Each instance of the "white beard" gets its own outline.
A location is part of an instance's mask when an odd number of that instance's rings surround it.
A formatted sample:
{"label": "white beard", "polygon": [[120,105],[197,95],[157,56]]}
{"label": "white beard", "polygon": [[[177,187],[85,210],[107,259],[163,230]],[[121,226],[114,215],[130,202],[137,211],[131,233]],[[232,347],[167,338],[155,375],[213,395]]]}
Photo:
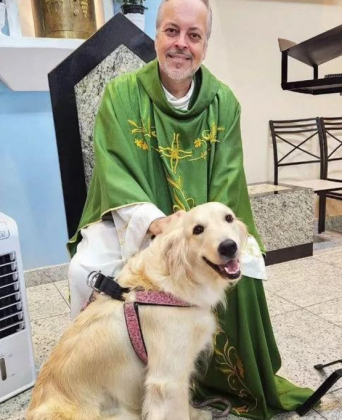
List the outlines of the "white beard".
{"label": "white beard", "polygon": [[193,77],[193,76],[197,71],[199,68],[199,66],[195,67],[190,67],[189,69],[185,70],[181,68],[177,69],[178,68],[174,68],[170,69],[167,63],[159,63],[161,69],[170,79],[179,81],[181,80],[185,80]]}
{"label": "white beard", "polygon": [[180,62],[178,65],[179,68],[174,68],[170,68],[169,63],[168,65],[167,60],[162,61],[161,62],[160,57],[157,53],[159,65],[161,69],[170,79],[179,81],[188,79],[192,78],[197,71],[199,69],[200,65],[196,66],[191,66],[190,68],[186,69],[182,69],[182,66]]}

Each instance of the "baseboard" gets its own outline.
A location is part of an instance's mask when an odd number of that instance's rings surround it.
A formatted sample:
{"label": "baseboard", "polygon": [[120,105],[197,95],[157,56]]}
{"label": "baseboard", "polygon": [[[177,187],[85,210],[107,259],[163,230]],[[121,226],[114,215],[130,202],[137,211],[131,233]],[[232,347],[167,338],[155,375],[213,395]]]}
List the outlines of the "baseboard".
{"label": "baseboard", "polygon": [[68,268],[69,264],[61,264],[63,265],[58,265],[45,267],[29,270],[24,271],[26,287],[31,287],[35,286],[67,279]]}
{"label": "baseboard", "polygon": [[332,231],[336,230],[338,231],[342,231],[342,215],[338,215],[336,216],[330,216],[326,218],[326,230]]}
{"label": "baseboard", "polygon": [[302,258],[308,257],[313,255],[313,243],[309,243],[307,244],[299,245],[291,247],[281,249],[267,252],[265,260],[266,266],[275,264],[285,262]]}

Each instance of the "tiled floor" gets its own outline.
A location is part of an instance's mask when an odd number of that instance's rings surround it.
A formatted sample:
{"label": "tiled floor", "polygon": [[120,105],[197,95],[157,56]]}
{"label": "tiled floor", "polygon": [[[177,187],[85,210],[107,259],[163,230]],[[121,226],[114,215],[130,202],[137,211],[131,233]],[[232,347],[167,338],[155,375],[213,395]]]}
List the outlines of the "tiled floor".
{"label": "tiled floor", "polygon": [[[328,234],[320,237],[315,247],[314,257],[289,262],[268,267],[269,280],[264,283],[274,329],[283,361],[283,365],[280,374],[302,386],[317,388],[334,369],[341,368],[341,364],[327,369],[322,374],[313,369],[314,364],[327,362],[342,358],[342,234]],[[38,369],[69,323],[69,307],[67,301],[67,285],[65,280],[57,282],[28,288],[28,296],[36,360]],[[303,419],[320,420],[335,420],[342,419],[342,378],[323,399],[321,406],[309,412]],[[28,391],[0,405],[0,420],[22,420],[32,391]],[[273,420],[295,420],[301,418],[293,412],[276,416]],[[230,416],[232,420],[238,418]]]}

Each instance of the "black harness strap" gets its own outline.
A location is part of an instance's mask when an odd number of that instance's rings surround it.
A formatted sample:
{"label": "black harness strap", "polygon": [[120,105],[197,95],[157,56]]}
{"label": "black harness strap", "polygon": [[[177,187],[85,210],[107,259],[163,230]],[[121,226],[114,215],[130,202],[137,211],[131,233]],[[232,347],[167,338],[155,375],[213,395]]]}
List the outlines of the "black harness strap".
{"label": "black harness strap", "polygon": [[131,289],[129,288],[124,288],[119,285],[116,281],[114,277],[106,276],[100,272],[91,272],[88,277],[88,285],[98,292],[101,292],[117,300],[124,301],[123,294],[125,293],[129,293]]}

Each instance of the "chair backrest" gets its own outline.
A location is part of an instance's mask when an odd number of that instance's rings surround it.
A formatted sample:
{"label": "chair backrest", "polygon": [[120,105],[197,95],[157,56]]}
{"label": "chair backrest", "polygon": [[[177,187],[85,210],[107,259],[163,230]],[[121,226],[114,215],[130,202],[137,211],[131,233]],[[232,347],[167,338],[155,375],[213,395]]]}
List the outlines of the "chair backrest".
{"label": "chair backrest", "polygon": [[[325,178],[330,178],[329,173],[329,165],[331,168],[330,162],[342,161],[342,117],[326,118],[322,117],[324,118],[320,118],[320,123],[322,131],[323,143],[324,147],[325,163]],[[339,167],[339,172],[342,171]]]}
{"label": "chair backrest", "polygon": [[[279,167],[308,164],[314,163],[319,164],[320,178],[324,177],[325,172],[323,139],[322,137],[319,118],[314,118],[291,120],[273,120],[269,121],[273,146],[274,168],[274,184],[278,186],[279,176]],[[308,156],[312,157],[308,160]]]}

